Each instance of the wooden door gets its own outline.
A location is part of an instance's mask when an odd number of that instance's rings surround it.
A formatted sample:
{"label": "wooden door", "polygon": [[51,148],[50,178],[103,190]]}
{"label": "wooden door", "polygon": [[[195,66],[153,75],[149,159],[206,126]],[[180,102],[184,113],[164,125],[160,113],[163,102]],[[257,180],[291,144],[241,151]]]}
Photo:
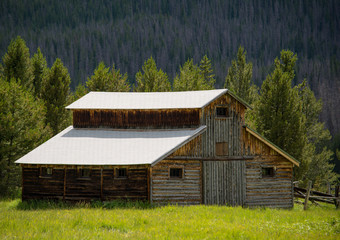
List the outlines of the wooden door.
{"label": "wooden door", "polygon": [[240,160],[236,161],[203,161],[203,196],[205,204],[214,205],[225,205],[234,206],[243,205],[245,201],[245,189],[246,185],[245,174],[245,161]]}

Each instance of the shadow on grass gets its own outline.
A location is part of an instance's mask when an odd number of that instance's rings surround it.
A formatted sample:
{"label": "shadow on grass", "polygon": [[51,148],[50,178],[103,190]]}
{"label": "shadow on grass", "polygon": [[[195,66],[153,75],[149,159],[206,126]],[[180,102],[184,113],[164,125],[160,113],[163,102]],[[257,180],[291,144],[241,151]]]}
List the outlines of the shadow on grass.
{"label": "shadow on grass", "polygon": [[142,201],[128,201],[118,200],[103,202],[99,201],[83,202],[67,202],[55,200],[28,200],[26,201],[20,201],[16,207],[16,209],[21,210],[36,210],[67,209],[77,209],[81,208],[94,209],[150,209],[154,207],[150,203]]}

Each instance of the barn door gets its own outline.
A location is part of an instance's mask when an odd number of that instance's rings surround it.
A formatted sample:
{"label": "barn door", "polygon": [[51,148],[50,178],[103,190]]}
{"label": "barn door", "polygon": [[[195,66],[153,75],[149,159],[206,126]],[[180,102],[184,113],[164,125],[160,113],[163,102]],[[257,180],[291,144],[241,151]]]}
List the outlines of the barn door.
{"label": "barn door", "polygon": [[245,201],[245,161],[203,161],[203,195],[205,204],[211,204],[224,205],[226,204],[232,206],[243,205]]}

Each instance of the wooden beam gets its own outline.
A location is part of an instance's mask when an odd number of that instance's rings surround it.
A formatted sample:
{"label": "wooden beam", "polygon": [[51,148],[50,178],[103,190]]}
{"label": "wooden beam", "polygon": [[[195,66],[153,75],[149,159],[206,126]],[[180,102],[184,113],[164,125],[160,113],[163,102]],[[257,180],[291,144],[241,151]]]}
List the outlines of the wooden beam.
{"label": "wooden beam", "polygon": [[306,195],[304,205],[304,210],[307,210],[307,205],[309,198],[312,185],[312,181],[309,181],[308,184]]}
{"label": "wooden beam", "polygon": [[63,201],[65,201],[66,193],[66,173],[67,169],[65,165],[64,168],[64,182],[63,197]]}
{"label": "wooden beam", "polygon": [[101,186],[100,184],[101,188],[100,193],[100,198],[102,202],[103,200],[103,169],[101,166]]}
{"label": "wooden beam", "polygon": [[250,160],[255,158],[255,156],[235,156],[219,157],[215,157],[207,158],[199,157],[181,156],[175,156],[173,157],[168,157],[165,159],[172,160],[193,160],[210,161],[223,161],[240,160]]}
{"label": "wooden beam", "polygon": [[[339,190],[340,186],[338,184],[335,188],[335,197],[338,198],[339,196]],[[339,208],[339,200],[338,199],[334,199],[334,203],[337,209]]]}

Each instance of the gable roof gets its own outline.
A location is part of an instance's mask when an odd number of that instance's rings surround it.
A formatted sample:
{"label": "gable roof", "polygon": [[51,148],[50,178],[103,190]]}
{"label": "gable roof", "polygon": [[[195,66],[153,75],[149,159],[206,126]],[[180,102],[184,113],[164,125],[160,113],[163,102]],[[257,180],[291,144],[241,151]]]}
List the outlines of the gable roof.
{"label": "gable roof", "polygon": [[301,163],[285,151],[270,141],[266,138],[264,137],[254,130],[247,126],[244,126],[247,132],[248,132],[255,137],[271,148],[277,152],[282,156],[294,164],[294,165],[299,166],[300,164]]}
{"label": "gable roof", "polygon": [[16,163],[25,164],[40,164],[63,165],[131,165],[154,164],[163,159],[191,140],[205,131],[206,126],[202,126],[196,129],[166,130],[133,130],[85,129],[76,129],[70,126],[49,140],[16,161]]}
{"label": "gable roof", "polygon": [[126,110],[131,109],[193,109],[202,108],[209,104],[209,103],[227,92],[227,89],[217,89],[215,90],[192,91],[172,92],[91,92],[66,107],[68,109],[122,109]]}

